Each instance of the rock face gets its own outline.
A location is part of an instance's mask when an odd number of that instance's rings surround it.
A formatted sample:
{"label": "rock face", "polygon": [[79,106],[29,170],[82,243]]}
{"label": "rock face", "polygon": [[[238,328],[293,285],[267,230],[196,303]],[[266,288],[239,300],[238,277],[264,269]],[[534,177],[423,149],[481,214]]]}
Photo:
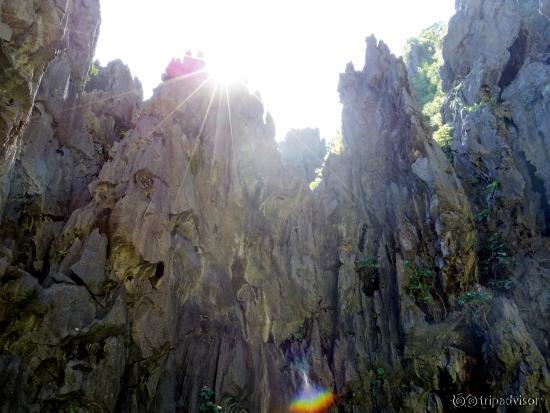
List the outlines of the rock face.
{"label": "rock face", "polygon": [[0,3],[0,86],[2,93],[0,100],[0,211],[2,211],[9,185],[9,175],[22,140],[21,138],[27,124],[42,77],[48,64],[58,55],[57,60],[61,62],[59,54],[64,56],[64,69],[71,72],[64,77],[66,83],[59,93],[72,92],[76,94],[82,89],[99,31],[99,2],[82,0],[34,1],[5,0]]}
{"label": "rock face", "polygon": [[320,134],[318,129],[307,128],[303,129],[294,129],[289,131],[286,136],[284,141],[279,144],[282,160],[286,167],[293,168],[298,175],[302,176],[309,182],[313,181],[316,176],[316,170],[322,167],[323,162],[327,149],[325,140],[320,138]]}
{"label": "rock face", "polygon": [[[344,150],[340,156],[328,157],[323,175],[324,179],[318,189],[326,215],[324,249],[335,257],[336,275],[334,340],[331,358],[336,388],[343,394],[342,411],[393,411],[390,400],[400,400],[394,406],[409,404],[420,396],[423,401],[414,402],[420,411],[425,411],[427,401],[441,405],[440,398],[427,383],[431,380],[439,381],[438,377],[424,377],[422,372],[410,370],[405,359],[416,358],[414,352],[421,352],[416,343],[424,334],[428,340],[430,332],[448,324],[449,312],[456,306],[456,296],[477,282],[477,268],[474,247],[476,235],[467,200],[444,154],[430,138],[429,131],[411,94],[403,62],[391,55],[386,45],[372,37],[367,39],[366,66],[358,73],[350,65],[340,79],[339,91],[343,105],[342,119]],[[438,348],[441,357],[453,347],[442,342]],[[412,373],[426,383],[412,385],[410,381]],[[386,373],[384,380],[374,375],[380,370]]]}
{"label": "rock face", "polygon": [[[456,172],[468,195],[471,204],[478,217],[478,229],[481,235],[480,253],[488,258],[499,248],[512,256],[517,265],[495,280],[493,263],[481,274],[485,282],[503,281],[508,278],[516,284],[513,294],[524,300],[523,316],[527,318],[542,352],[548,357],[548,343],[542,338],[548,334],[548,325],[544,326],[540,322],[548,310],[547,304],[533,309],[533,302],[548,302],[548,270],[540,269],[537,263],[546,263],[550,230],[550,185],[548,120],[550,76],[550,61],[548,55],[550,32],[550,21],[538,12],[538,1],[515,2],[509,1],[482,2],[478,1],[463,1],[459,5],[457,14],[450,21],[448,34],[443,46],[443,54],[447,57],[442,73],[449,92],[448,100],[444,108],[444,120],[452,126],[454,131],[453,148]],[[482,245],[493,239],[493,247],[483,250]],[[450,56],[466,56],[459,62]]]}
{"label": "rock face", "polygon": [[[550,354],[548,344],[549,281],[550,187],[548,117],[549,112],[550,62],[548,56],[550,32],[550,21],[539,13],[539,4],[535,1],[502,1],[486,2],[473,0],[457,2],[457,14],[450,20],[448,34],[443,45],[444,66],[442,72],[448,96],[443,112],[444,121],[454,129],[452,148],[456,173],[466,192],[476,218],[479,241],[477,247],[481,265],[480,281],[516,303],[503,300],[493,304],[491,328],[483,340],[485,362],[495,388],[505,391],[522,388],[524,392],[548,392],[547,360]],[[505,337],[494,329],[509,323],[517,327],[505,353],[491,347],[503,348],[493,339],[498,334],[497,342]],[[520,347],[535,356],[520,361],[515,353]],[[544,12],[544,2],[540,3],[540,12]]]}
{"label": "rock face", "polygon": [[[449,32],[442,47],[445,63],[442,71],[444,84],[450,95],[444,111],[444,118],[454,129],[455,168],[474,204],[480,209],[490,209],[497,219],[503,221],[502,235],[511,240],[513,248],[533,237],[550,235],[550,188],[547,183],[550,172],[548,161],[550,139],[548,135],[548,87],[549,81],[548,39],[550,35],[550,21],[538,13],[538,3],[534,1],[517,2],[507,1],[484,2],[480,1],[464,1],[459,3],[458,12],[449,22]],[[484,187],[492,183],[499,187],[497,192],[488,197]]]}
{"label": "rock face", "polygon": [[87,185],[97,176],[102,165],[108,158],[109,148],[116,140],[120,140],[136,119],[141,99],[141,86],[135,84],[127,68],[120,62],[114,62],[100,71],[99,78],[105,72],[112,76],[111,83],[104,89],[91,89],[80,94],[66,90],[69,81],[71,67],[66,55],[62,55],[50,64],[39,89],[28,128],[22,137],[23,143],[11,174],[11,189],[7,197],[0,233],[6,243],[14,242],[15,247],[12,251],[17,262],[25,265],[25,270],[41,277],[47,276],[48,250],[52,242],[63,226],[71,212],[90,201]]}
{"label": "rock face", "polygon": [[[541,60],[548,20],[538,13],[538,3],[459,1],[444,47],[444,80],[449,93],[443,119],[454,127],[453,166],[432,138],[407,79],[407,67],[380,42],[368,37],[365,67],[358,71],[349,64],[338,85],[342,104],[342,148],[327,154],[316,130],[292,131],[278,151],[273,121],[256,96],[242,86],[221,87],[213,80],[194,76],[162,82],[150,100],[142,104],[140,85],[120,61],[88,73],[94,44],[73,42],[49,64],[32,105],[32,114],[10,177],[0,232],[0,405],[2,412],[196,412],[204,408],[199,393],[204,385],[214,390],[216,402],[228,412],[284,412],[304,384],[303,374],[319,387],[333,389],[337,396],[334,412],[450,412],[453,394],[546,396],[536,412],[550,409],[547,336],[549,249],[546,218],[548,146],[547,63]],[[506,23],[525,38],[523,61],[502,45],[491,54],[491,37]],[[522,62],[510,83],[500,84],[510,65]],[[323,163],[322,180],[313,191],[307,186]]]}

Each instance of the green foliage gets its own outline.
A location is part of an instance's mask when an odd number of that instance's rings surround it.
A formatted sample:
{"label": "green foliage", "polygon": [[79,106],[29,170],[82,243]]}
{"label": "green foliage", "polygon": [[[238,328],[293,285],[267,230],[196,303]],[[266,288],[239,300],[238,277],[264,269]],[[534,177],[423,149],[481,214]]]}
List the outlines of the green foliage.
{"label": "green foliage", "polygon": [[378,263],[376,259],[372,257],[368,257],[366,258],[362,258],[357,260],[355,264],[356,271],[358,272],[362,271],[366,271],[369,277],[370,278],[374,278],[378,273]]}
{"label": "green foliage", "polygon": [[86,80],[87,81],[91,80],[93,78],[99,75],[100,71],[100,68],[98,63],[96,62],[94,62],[90,67]]}
{"label": "green foliage", "polygon": [[489,100],[485,101],[476,103],[472,105],[463,105],[463,107],[468,113],[472,113],[484,107],[491,107],[489,108],[494,109],[498,106],[497,100],[494,96]]}
{"label": "green foliage", "polygon": [[482,305],[489,303],[493,299],[492,295],[488,292],[480,290],[471,290],[461,294],[457,299],[457,303],[461,306],[465,306],[474,307]]}
{"label": "green foliage", "polygon": [[[476,222],[480,223],[484,221],[493,213],[493,209],[491,204],[488,199],[488,206],[485,208],[477,212],[474,216]],[[488,194],[491,199],[494,194],[500,187],[500,182],[493,180],[485,187],[484,192]]]}
{"label": "green foliage", "polygon": [[438,73],[438,66],[432,62],[426,62],[417,69],[417,76],[413,77],[412,84],[413,88],[417,91],[417,97],[422,108],[424,109],[427,104],[434,101],[438,96],[440,79]]}
{"label": "green foliage", "polygon": [[514,287],[514,283],[511,279],[507,278],[505,279],[497,279],[489,281],[489,286],[494,289],[499,290],[510,290]]}
{"label": "green foliage", "polygon": [[329,144],[328,150],[326,155],[325,156],[325,161],[331,153],[338,155],[340,155],[343,151],[344,146],[343,141],[343,135],[341,130],[338,130],[335,135],[333,139]]}
{"label": "green foliage", "polygon": [[453,153],[451,147],[453,139],[453,130],[452,126],[448,124],[444,124],[435,131],[433,135],[433,139],[439,144],[446,156],[451,165],[454,165],[454,160]]}
{"label": "green foliage", "polygon": [[413,55],[420,59],[411,77],[410,82],[424,114],[429,122],[434,128],[438,128],[442,126],[441,113],[441,108],[445,98],[445,94],[443,93],[441,80],[439,72],[443,62],[441,51],[442,42],[446,32],[446,25],[443,23],[437,23],[421,32],[420,37],[409,39],[405,48],[404,55],[408,65],[412,64],[411,59]]}
{"label": "green foliage", "polygon": [[414,297],[416,302],[425,304],[430,303],[434,300],[431,295],[434,280],[432,271],[426,268],[417,266],[410,261],[405,261],[405,266],[411,273],[408,289],[409,293]]}
{"label": "green foliage", "polygon": [[480,268],[483,278],[490,280],[489,285],[493,288],[501,290],[511,290],[514,286],[513,281],[509,278],[510,270],[516,264],[502,240],[500,234],[493,234],[488,240],[484,248],[480,253]]}
{"label": "green foliage", "polygon": [[486,193],[493,194],[500,188],[500,184],[498,181],[494,180],[486,186],[485,191]]}
{"label": "green foliage", "polygon": [[215,396],[214,391],[207,386],[203,386],[199,394],[200,395],[201,403],[199,406],[199,412],[204,413],[223,413],[222,407],[215,404]]}
{"label": "green foliage", "polygon": [[373,372],[375,377],[371,382],[372,385],[376,385],[383,382],[385,378],[385,369],[380,367],[373,370]]}
{"label": "green foliage", "polygon": [[487,103],[487,105],[493,109],[495,109],[497,106],[498,105],[496,97],[492,97]]}
{"label": "green foliage", "polygon": [[441,52],[442,42],[446,32],[446,25],[442,23],[436,23],[422,32],[419,37],[408,40],[404,54],[408,65],[413,63],[409,61],[415,53],[416,58],[420,57],[420,62],[414,62],[418,65],[410,77],[410,82],[421,108],[423,115],[434,130],[433,138],[441,147],[451,165],[454,165],[454,158],[451,146],[453,138],[453,130],[451,126],[442,122],[441,110],[446,96],[443,91],[440,71],[443,61]]}
{"label": "green foliage", "polygon": [[322,180],[322,174],[323,168],[321,167],[322,168],[317,168],[315,172],[316,172],[316,177],[309,185],[310,190],[314,190],[318,187]]}
{"label": "green foliage", "polygon": [[291,337],[292,341],[299,342],[303,341],[305,339],[306,333],[304,327],[305,326],[303,326],[298,329],[298,330],[293,333],[292,333]]}
{"label": "green foliage", "polygon": [[469,105],[464,105],[463,107],[468,113],[472,113],[477,111],[478,109],[482,107],[482,104],[480,103],[475,103],[477,104]]}
{"label": "green foliage", "polygon": [[68,251],[64,250],[58,250],[57,249],[56,254],[59,258],[63,258],[67,256],[68,255]]}
{"label": "green foliage", "polygon": [[482,262],[482,266],[489,267],[493,270],[500,270],[504,267],[510,264],[510,259],[508,251],[502,241],[500,234],[495,234],[489,238],[489,241],[487,246],[488,254]]}
{"label": "green foliage", "polygon": [[484,209],[480,211],[475,214],[474,218],[476,222],[480,222],[484,220],[488,217],[489,217],[492,211],[491,209],[487,208]]}

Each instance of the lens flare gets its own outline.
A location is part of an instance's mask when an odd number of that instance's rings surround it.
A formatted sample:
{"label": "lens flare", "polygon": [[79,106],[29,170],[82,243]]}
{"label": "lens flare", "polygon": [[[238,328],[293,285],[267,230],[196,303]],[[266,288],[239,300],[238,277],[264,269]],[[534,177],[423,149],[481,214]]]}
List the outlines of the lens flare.
{"label": "lens flare", "polygon": [[324,413],[334,403],[334,396],[332,392],[328,390],[320,390],[312,389],[309,391],[303,391],[291,404],[289,410],[290,413]]}
{"label": "lens flare", "polygon": [[304,388],[296,398],[292,402],[289,408],[289,413],[325,413],[334,402],[335,396],[330,390],[317,389],[310,384],[306,374],[303,372],[304,382]]}

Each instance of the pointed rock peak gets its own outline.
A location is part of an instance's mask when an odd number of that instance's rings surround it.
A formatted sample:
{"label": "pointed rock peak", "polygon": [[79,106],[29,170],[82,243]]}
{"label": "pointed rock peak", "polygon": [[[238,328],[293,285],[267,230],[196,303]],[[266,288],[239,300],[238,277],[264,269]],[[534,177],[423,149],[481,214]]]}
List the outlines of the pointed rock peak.
{"label": "pointed rock peak", "polygon": [[365,65],[367,65],[370,61],[375,60],[391,55],[391,52],[387,45],[381,40],[377,41],[376,37],[372,34],[366,38],[366,52]]}
{"label": "pointed rock peak", "polygon": [[390,67],[396,65],[400,60],[393,55],[387,45],[382,40],[378,41],[374,35],[366,37],[366,44],[367,46],[365,56],[365,64],[362,72],[366,75],[366,79],[369,84],[373,85],[381,80]]}
{"label": "pointed rock peak", "polygon": [[382,41],[378,41],[374,35],[372,35],[366,38],[366,43],[365,64],[362,71],[355,71],[353,65],[349,63],[346,67],[345,72],[340,75],[339,90],[341,102],[344,103],[363,99],[370,93],[365,93],[365,87],[370,88],[378,98],[383,94],[382,91],[391,92],[392,95],[398,96],[402,92],[402,88],[407,95],[409,90],[406,69],[402,59],[393,55],[387,45]]}

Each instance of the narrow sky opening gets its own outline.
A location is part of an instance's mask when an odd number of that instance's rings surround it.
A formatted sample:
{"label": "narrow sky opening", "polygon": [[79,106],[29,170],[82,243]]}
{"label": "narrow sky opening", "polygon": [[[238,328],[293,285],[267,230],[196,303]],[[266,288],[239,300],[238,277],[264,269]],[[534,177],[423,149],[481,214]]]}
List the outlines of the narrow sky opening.
{"label": "narrow sky opening", "polygon": [[157,0],[153,2],[130,0],[101,0],[102,25],[95,56],[103,65],[117,58],[122,59],[142,82],[146,99],[160,82],[162,73],[172,57],[182,57],[188,49],[203,51],[214,74],[224,80],[247,79],[250,87],[259,90],[268,110],[275,118],[278,140],[283,139],[289,128],[318,127],[323,137],[331,139],[340,126],[341,108],[337,92],[338,76],[344,69],[347,62],[352,61],[358,70],[364,65],[365,37],[372,33],[386,42],[395,54],[400,55],[407,39],[418,35],[421,30],[438,21],[447,21],[454,12],[454,0],[345,0],[321,2],[310,0],[291,1],[243,0]]}

